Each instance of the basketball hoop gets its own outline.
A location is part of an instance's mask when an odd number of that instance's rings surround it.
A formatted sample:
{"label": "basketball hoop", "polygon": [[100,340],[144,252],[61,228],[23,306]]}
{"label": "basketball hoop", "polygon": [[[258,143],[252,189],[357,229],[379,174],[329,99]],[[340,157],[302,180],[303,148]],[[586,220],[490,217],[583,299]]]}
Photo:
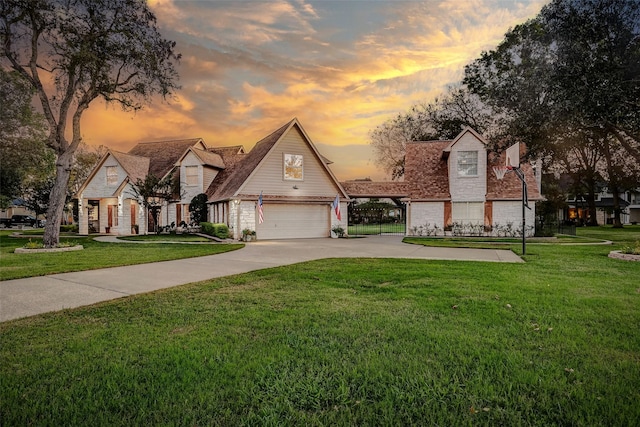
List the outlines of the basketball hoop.
{"label": "basketball hoop", "polygon": [[498,180],[502,180],[507,172],[511,170],[513,168],[509,166],[493,166],[493,171],[495,175]]}

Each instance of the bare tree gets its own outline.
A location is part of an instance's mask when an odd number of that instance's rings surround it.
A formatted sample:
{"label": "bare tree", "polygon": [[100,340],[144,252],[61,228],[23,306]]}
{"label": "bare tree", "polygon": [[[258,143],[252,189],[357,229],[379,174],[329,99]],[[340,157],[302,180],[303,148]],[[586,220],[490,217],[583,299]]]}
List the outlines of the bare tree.
{"label": "bare tree", "polygon": [[[0,0],[0,41],[2,45],[1,64],[18,72],[34,89],[49,127],[47,144],[56,154],[56,174],[50,200],[43,242],[46,248],[59,244],[59,226],[61,222],[74,155],[81,141],[81,121],[83,114],[97,97],[118,104],[125,110],[138,110],[156,94],[165,98],[176,90],[177,71],[174,67],[180,56],[174,52],[175,42],[164,39],[157,28],[155,16],[144,1],[136,0]],[[71,120],[71,133],[67,132]]]}

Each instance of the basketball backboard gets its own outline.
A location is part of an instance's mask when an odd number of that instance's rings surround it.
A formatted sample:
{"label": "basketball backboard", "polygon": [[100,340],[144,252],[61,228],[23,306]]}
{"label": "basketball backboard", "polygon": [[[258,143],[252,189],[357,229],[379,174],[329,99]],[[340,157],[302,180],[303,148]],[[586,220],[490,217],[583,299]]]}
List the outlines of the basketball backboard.
{"label": "basketball backboard", "polygon": [[519,143],[515,143],[506,150],[506,166],[510,167],[519,168],[520,166],[520,154]]}

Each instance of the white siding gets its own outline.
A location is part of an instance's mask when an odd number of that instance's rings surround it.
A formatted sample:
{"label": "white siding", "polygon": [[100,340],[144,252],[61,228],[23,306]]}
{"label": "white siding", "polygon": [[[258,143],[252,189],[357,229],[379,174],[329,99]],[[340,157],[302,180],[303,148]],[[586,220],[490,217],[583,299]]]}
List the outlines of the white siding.
{"label": "white siding", "polygon": [[441,233],[444,227],[444,202],[413,202],[410,206],[410,215],[407,220],[407,229],[409,234],[412,227],[426,227],[433,228],[437,226]]}
{"label": "white siding", "polygon": [[[193,197],[203,192],[203,168],[200,163],[200,160],[191,152],[189,152],[182,161],[180,167],[180,186],[182,194],[181,204],[189,204]],[[198,169],[198,181],[196,185],[187,185],[186,172],[186,166],[196,166]],[[175,217],[175,211],[173,216]]]}
{"label": "white siding", "polygon": [[[522,201],[493,201],[493,227],[500,226],[505,226],[510,223],[512,224],[513,228],[521,230],[522,216]],[[530,202],[531,209],[525,209],[525,216],[527,231],[535,224],[535,203]],[[532,230],[527,232],[528,237],[534,234]]]}
{"label": "white siding", "polygon": [[[453,145],[449,158],[449,173],[450,191],[452,202],[461,201],[484,201],[486,194],[486,175],[487,161],[486,150],[482,142],[475,137],[472,133],[467,132]],[[478,172],[477,176],[458,176],[458,151],[478,151]]]}
{"label": "white siding", "polygon": [[217,175],[219,171],[216,169],[211,167],[205,166],[203,168],[203,184],[201,193],[203,193],[207,190],[211,183]]}
{"label": "white siding", "polygon": [[[294,126],[272,149],[254,175],[250,177],[240,191],[243,194],[258,194],[262,191],[266,195],[301,197],[317,196],[326,197],[335,197],[339,190],[322,164],[313,152],[298,129]],[[283,170],[284,154],[295,154],[303,156],[303,171],[304,179],[300,181],[296,180],[285,180]]]}
{"label": "white siding", "polygon": [[[115,192],[126,177],[126,173],[113,156],[109,155],[101,167],[96,173],[86,187],[83,192],[85,198],[96,199],[103,197],[109,197],[113,196]],[[112,185],[107,185],[106,168],[109,166],[117,166],[118,179],[116,184]]]}
{"label": "white siding", "polygon": [[255,215],[257,238],[261,239],[314,238],[326,237],[330,237],[331,213],[331,206],[329,203],[320,205],[316,204],[272,204],[264,203],[264,224],[257,224],[257,212]]}

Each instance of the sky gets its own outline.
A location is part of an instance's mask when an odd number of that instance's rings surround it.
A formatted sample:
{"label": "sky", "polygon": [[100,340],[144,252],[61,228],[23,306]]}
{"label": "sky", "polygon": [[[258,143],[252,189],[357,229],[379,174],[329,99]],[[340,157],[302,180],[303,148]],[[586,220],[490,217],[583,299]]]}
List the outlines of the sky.
{"label": "sky", "polygon": [[494,49],[509,29],[537,15],[547,0],[442,0],[408,1],[384,0],[260,1],[148,0],[158,20],[159,28],[164,37],[177,42],[176,51],[182,54],[178,69],[181,89],[167,102],[157,100],[137,113],[125,112],[97,101],[85,113],[82,124],[84,141],[93,146],[103,145],[118,151],[127,151],[139,142],[202,137],[208,146],[243,145],[247,151],[259,140],[296,116],[320,153],[334,162],[330,167],[340,181],[367,177],[377,180],[391,180],[377,165],[369,141],[369,131],[419,102],[431,102],[450,85],[460,82],[465,65],[477,58],[482,51]]}

